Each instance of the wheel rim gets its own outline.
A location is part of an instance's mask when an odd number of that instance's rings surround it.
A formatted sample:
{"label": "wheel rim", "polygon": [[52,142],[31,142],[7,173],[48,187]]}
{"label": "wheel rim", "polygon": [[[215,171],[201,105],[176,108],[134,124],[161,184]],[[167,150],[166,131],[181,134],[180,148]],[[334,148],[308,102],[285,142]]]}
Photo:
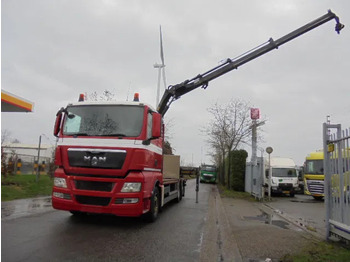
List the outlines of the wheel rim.
{"label": "wheel rim", "polygon": [[158,204],[158,194],[155,194],[154,197],[154,214],[157,215],[158,211],[158,207],[159,209]]}

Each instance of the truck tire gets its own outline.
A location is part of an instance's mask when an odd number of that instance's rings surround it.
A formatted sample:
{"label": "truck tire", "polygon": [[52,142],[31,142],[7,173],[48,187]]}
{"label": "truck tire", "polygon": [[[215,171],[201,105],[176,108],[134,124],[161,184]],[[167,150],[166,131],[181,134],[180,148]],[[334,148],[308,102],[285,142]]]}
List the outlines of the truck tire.
{"label": "truck tire", "polygon": [[182,181],[179,182],[178,191],[177,201],[178,203],[182,200],[183,192],[183,187],[184,189]]}
{"label": "truck tire", "polygon": [[151,195],[150,202],[150,211],[144,215],[144,217],[145,221],[151,223],[155,221],[157,219],[159,211],[160,203],[160,198],[159,191],[158,187],[154,186],[156,187],[153,190],[152,197]]}
{"label": "truck tire", "polygon": [[324,200],[322,199],[325,197],[322,196],[313,196],[314,199],[318,201]]}
{"label": "truck tire", "polygon": [[186,185],[186,181],[183,182],[182,193],[182,197],[185,197],[185,191]]}
{"label": "truck tire", "polygon": [[75,217],[83,217],[87,216],[87,213],[78,211],[70,211],[71,214]]}

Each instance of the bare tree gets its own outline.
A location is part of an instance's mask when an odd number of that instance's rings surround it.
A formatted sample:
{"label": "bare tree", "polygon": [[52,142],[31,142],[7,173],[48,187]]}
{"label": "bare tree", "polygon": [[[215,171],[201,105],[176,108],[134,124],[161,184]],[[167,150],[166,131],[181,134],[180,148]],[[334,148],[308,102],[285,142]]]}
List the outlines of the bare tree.
{"label": "bare tree", "polygon": [[11,139],[11,132],[9,130],[5,129],[3,130],[1,130],[1,146],[5,145],[3,144],[5,143]]}
{"label": "bare tree", "polygon": [[[11,141],[11,133],[9,130],[5,129],[1,131],[1,174],[3,174],[6,178],[8,173],[12,173],[14,170],[14,165],[17,161],[18,157],[15,150],[11,150],[11,153],[9,157],[8,156],[9,154],[5,152],[5,144],[10,141]],[[18,139],[13,139],[12,142],[16,142],[19,143]]]}
{"label": "bare tree", "polygon": [[11,133],[9,130],[5,129],[3,130],[1,130],[1,172],[6,178],[8,171],[7,156],[7,152],[6,154],[4,148],[6,142],[10,141],[11,137]]}
{"label": "bare tree", "polygon": [[[249,115],[251,106],[247,102],[237,99],[231,101],[227,104],[222,104],[216,103],[207,110],[212,116],[208,126],[203,131],[208,137],[207,141],[217,154],[221,155],[220,160],[222,167],[220,174],[220,182],[225,185],[225,160],[232,150],[236,150],[241,145],[248,142],[251,136],[251,126],[250,115]],[[230,170],[230,157],[228,157],[228,170]],[[230,188],[230,176],[228,176],[228,184]]]}

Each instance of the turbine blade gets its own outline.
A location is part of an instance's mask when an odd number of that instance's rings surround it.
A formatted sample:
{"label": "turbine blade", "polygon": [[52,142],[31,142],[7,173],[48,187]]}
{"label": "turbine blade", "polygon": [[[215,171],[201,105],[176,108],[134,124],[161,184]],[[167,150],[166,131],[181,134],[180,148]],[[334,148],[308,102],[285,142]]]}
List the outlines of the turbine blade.
{"label": "turbine blade", "polygon": [[164,65],[164,56],[163,47],[162,34],[161,25],[160,27],[160,54],[163,67]]}

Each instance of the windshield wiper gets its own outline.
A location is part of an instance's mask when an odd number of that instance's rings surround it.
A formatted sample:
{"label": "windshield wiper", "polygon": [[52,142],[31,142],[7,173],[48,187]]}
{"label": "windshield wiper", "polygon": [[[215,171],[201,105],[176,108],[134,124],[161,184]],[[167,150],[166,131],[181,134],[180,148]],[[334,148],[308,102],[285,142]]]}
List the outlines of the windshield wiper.
{"label": "windshield wiper", "polygon": [[115,136],[120,137],[124,137],[127,135],[120,133],[110,133],[112,134],[107,134],[95,135],[98,136]]}
{"label": "windshield wiper", "polygon": [[78,133],[67,134],[65,135],[70,135],[75,137],[78,136],[87,136],[90,134],[83,132]]}

